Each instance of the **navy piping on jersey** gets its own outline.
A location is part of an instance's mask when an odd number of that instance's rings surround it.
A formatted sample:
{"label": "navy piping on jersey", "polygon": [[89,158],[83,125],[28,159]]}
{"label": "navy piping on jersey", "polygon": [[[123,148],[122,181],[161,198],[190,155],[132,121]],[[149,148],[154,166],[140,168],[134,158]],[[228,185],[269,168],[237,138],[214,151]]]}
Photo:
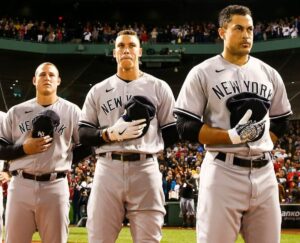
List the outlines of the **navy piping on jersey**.
{"label": "navy piping on jersey", "polygon": [[198,120],[202,121],[202,119],[198,116],[190,112],[180,108],[175,108],[174,111],[175,115],[177,113],[181,113],[192,117]]}
{"label": "navy piping on jersey", "polygon": [[176,122],[172,122],[174,123],[169,123],[165,125],[160,127],[161,130],[166,128],[172,126],[176,125]]}
{"label": "navy piping on jersey", "polygon": [[79,126],[87,126],[88,127],[97,128],[94,124],[84,121],[79,121]]}
{"label": "navy piping on jersey", "polygon": [[270,116],[270,119],[275,119],[280,118],[287,117],[293,114],[293,112],[291,111],[289,111],[283,114],[274,116]]}
{"label": "navy piping on jersey", "polygon": [[1,136],[0,141],[3,141],[4,143],[9,145],[10,144],[11,144],[9,141],[2,137]]}

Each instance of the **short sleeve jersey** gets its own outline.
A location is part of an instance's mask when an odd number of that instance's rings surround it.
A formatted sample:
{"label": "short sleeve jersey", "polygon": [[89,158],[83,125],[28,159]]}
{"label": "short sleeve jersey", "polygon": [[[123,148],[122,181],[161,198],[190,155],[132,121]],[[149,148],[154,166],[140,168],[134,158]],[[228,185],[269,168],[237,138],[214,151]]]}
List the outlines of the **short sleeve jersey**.
{"label": "short sleeve jersey", "polygon": [[70,170],[73,156],[72,152],[74,144],[79,144],[78,125],[80,114],[80,108],[74,104],[61,98],[59,98],[57,102],[49,106],[45,107],[38,104],[35,98],[17,105],[13,107],[8,111],[7,116],[0,128],[0,139],[8,144],[23,144],[24,140],[30,135],[32,128],[32,120],[41,112],[45,110],[53,110],[60,116],[60,123],[54,130],[54,135],[51,147],[47,151],[40,153],[31,155],[27,155],[11,161],[10,164],[10,171],[22,169],[29,173],[37,174],[40,173],[48,173],[56,171],[65,171]]}
{"label": "short sleeve jersey", "polygon": [[231,97],[239,93],[248,92],[254,93],[271,101],[271,105],[266,118],[266,127],[265,132],[262,138],[255,142],[246,144],[230,145],[218,145],[206,146],[206,150],[240,153],[245,155],[249,155],[249,147],[252,154],[259,154],[263,152],[272,150],[273,144],[269,134],[270,119],[288,116],[292,113],[290,104],[282,78],[276,70],[260,60],[251,56],[246,64],[242,66],[235,65],[225,60],[221,55],[217,55],[199,64],[192,69],[187,76],[176,102],[175,109],[175,113],[181,113],[197,119],[213,127],[221,128],[226,130],[230,129],[230,112],[226,105],[226,101]]}
{"label": "short sleeve jersey", "polygon": [[144,72],[138,79],[128,82],[121,79],[116,75],[114,75],[92,87],[87,96],[82,109],[82,115],[80,120],[80,124],[102,129],[112,126],[121,116],[124,112],[124,104],[133,96],[145,96],[152,102],[156,109],[156,113],[153,119],[151,120],[149,128],[146,134],[140,138],[105,144],[96,149],[96,153],[111,152],[113,151],[126,152],[156,153],[164,149],[164,145],[161,130],[167,127],[175,124],[175,118],[172,111],[175,104],[175,100],[172,92],[169,86],[166,82]]}

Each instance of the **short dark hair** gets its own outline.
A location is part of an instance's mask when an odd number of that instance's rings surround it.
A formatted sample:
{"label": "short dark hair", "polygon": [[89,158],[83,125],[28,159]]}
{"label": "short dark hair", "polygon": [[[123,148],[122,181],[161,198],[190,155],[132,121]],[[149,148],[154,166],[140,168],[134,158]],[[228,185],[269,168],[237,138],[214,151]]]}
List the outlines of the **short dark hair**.
{"label": "short dark hair", "polygon": [[123,30],[119,32],[118,32],[117,36],[126,35],[132,35],[138,37],[137,34],[137,32],[133,30],[128,29],[124,29],[126,30]]}
{"label": "short dark hair", "polygon": [[243,16],[248,15],[252,16],[251,10],[248,7],[240,5],[229,5],[220,11],[219,16],[219,27],[222,27],[227,24],[232,20],[232,15],[241,15]]}

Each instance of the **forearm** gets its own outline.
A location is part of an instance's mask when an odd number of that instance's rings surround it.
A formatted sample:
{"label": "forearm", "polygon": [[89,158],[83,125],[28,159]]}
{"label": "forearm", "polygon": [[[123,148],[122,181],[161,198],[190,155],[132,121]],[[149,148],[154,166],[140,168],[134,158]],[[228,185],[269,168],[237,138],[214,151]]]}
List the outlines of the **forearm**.
{"label": "forearm", "polygon": [[209,145],[224,144],[232,144],[232,143],[227,132],[229,131],[218,128],[214,128],[206,124],[205,124],[199,120],[189,116],[179,113],[177,115],[177,128],[181,139],[186,139],[192,142],[197,141],[203,144]]}
{"label": "forearm", "polygon": [[228,134],[228,131],[223,129],[219,128],[210,127],[209,125],[205,124],[201,127],[201,128],[198,135],[198,139],[200,143],[208,145],[228,144],[232,144],[232,143]]}
{"label": "forearm", "polygon": [[91,146],[90,146],[79,145],[75,147],[73,151],[73,156],[72,163],[77,163],[84,159],[85,158],[93,154],[93,150]]}
{"label": "forearm", "polygon": [[270,131],[270,136],[273,143],[274,144],[277,142],[278,138],[274,133]]}
{"label": "forearm", "polygon": [[3,160],[12,160],[17,159],[25,155],[26,155],[23,149],[23,145],[8,145],[0,144],[0,159]]}
{"label": "forearm", "polygon": [[90,127],[85,126],[81,126],[79,129],[79,131],[80,143],[86,146],[100,146],[104,144],[105,144],[105,142],[102,137],[102,132],[98,129]]}
{"label": "forearm", "polygon": [[162,130],[162,135],[164,142],[165,148],[172,145],[177,142],[179,138],[178,134],[175,123],[174,125],[171,125],[163,129]]}

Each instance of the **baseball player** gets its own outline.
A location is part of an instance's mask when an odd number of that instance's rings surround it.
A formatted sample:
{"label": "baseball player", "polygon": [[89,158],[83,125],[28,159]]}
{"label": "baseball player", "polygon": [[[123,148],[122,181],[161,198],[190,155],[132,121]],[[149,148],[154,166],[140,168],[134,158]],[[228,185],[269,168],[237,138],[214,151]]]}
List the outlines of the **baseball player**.
{"label": "baseball player", "polygon": [[[0,130],[0,159],[10,160],[10,171],[13,176],[8,189],[8,197],[6,213],[6,243],[27,243],[31,242],[33,233],[38,230],[43,243],[66,243],[68,235],[69,213],[69,189],[66,174],[70,169],[72,158],[72,154],[73,144],[79,143],[78,128],[78,124],[80,113],[79,107],[57,96],[57,89],[61,82],[58,70],[54,64],[46,62],[37,67],[33,80],[33,84],[36,89],[36,97],[13,107],[9,110]],[[35,138],[32,137],[32,121],[37,115],[47,110],[56,113],[60,119],[60,123],[54,129],[53,136],[48,135]]]}
{"label": "baseball player", "polygon": [[[214,243],[218,242],[229,243],[234,243],[240,230],[246,243],[280,243],[280,236],[281,216],[278,195],[278,188],[269,151],[273,150],[273,143],[278,137],[282,136],[287,127],[288,117],[292,113],[283,82],[278,72],[265,63],[249,55],[253,42],[253,23],[250,10],[245,6],[231,5],[222,10],[219,15],[219,34],[224,43],[224,48],[222,53],[207,60],[194,67],[187,76],[176,102],[175,111],[178,117],[177,124],[178,131],[181,136],[192,141],[199,141],[206,146],[207,152],[200,173],[200,183],[197,214],[197,243]],[[238,94],[255,95],[270,102],[270,106],[263,118],[259,120],[252,119],[253,115],[251,108],[240,114],[235,113],[231,114],[226,104],[229,99]],[[233,115],[241,115],[238,123],[232,127],[230,120]]]}
{"label": "baseball player", "polygon": [[[0,160],[0,240],[2,243],[2,237],[3,221],[3,217],[2,219],[4,209],[3,206],[3,198],[2,183],[7,182],[9,179],[9,174],[3,171],[4,167],[4,160]],[[7,114],[1,111],[0,112],[0,128],[2,125],[2,123],[6,115]]]}
{"label": "baseball player", "polygon": [[[123,220],[125,216],[129,219],[132,237],[134,242],[160,242],[162,237],[161,230],[163,223],[165,211],[164,206],[164,196],[161,183],[161,175],[159,171],[156,153],[164,149],[164,145],[173,144],[177,139],[176,123],[172,111],[175,104],[175,100],[171,90],[167,83],[139,70],[138,60],[142,53],[139,40],[135,32],[131,30],[125,30],[118,33],[115,44],[114,54],[117,64],[117,73],[92,87],[87,96],[82,111],[79,127],[80,140],[82,144],[97,146],[96,153],[98,157],[93,185],[88,205],[88,216],[87,225],[89,242],[98,243],[102,242],[109,243],[115,242],[121,229]],[[145,96],[152,102],[156,110],[154,117],[151,121],[147,133],[141,137],[145,124],[145,118],[133,121],[126,121],[121,117],[124,112],[124,104],[133,96]]]}

